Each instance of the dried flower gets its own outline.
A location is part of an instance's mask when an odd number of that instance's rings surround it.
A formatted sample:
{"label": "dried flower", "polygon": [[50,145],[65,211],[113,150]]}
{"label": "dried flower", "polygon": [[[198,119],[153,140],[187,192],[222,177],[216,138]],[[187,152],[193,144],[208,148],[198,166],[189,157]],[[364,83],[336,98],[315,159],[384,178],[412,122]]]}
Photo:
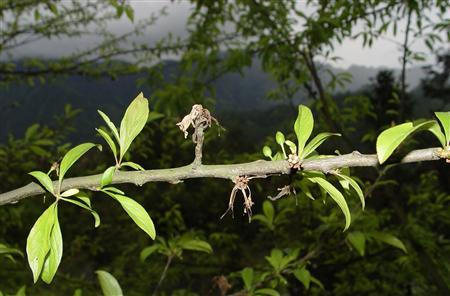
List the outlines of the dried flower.
{"label": "dried flower", "polygon": [[251,193],[251,191],[248,185],[249,181],[250,178],[246,176],[239,176],[235,178],[234,182],[235,184],[231,192],[230,196],[228,209],[225,212],[221,217],[221,220],[230,210],[232,214],[233,219],[234,217],[234,213],[233,209],[234,205],[234,201],[236,197],[237,192],[240,190],[244,198],[244,214],[248,214],[249,222],[251,221],[252,211],[252,209],[251,209],[254,204],[252,200]]}

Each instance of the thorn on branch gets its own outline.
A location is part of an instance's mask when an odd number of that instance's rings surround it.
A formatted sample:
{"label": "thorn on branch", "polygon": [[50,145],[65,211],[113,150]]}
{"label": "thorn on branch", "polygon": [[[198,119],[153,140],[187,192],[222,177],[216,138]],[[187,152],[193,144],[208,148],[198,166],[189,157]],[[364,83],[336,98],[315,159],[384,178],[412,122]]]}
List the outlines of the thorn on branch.
{"label": "thorn on branch", "polygon": [[244,214],[248,214],[249,222],[251,222],[252,212],[252,207],[254,204],[252,200],[251,191],[248,185],[250,178],[246,176],[237,176],[234,181],[235,184],[232,190],[230,195],[229,204],[227,209],[220,219],[222,219],[230,210],[233,218],[234,218],[234,202],[238,191],[242,191],[241,192],[244,198]]}
{"label": "thorn on branch", "polygon": [[202,149],[204,138],[204,130],[209,127],[210,127],[213,121],[219,126],[217,119],[210,115],[210,111],[205,108],[199,104],[195,104],[192,108],[190,113],[183,118],[180,122],[176,124],[184,134],[184,137],[187,138],[188,134],[188,129],[191,124],[194,129],[192,136],[192,141],[196,144],[195,153],[194,166],[197,166],[201,164],[202,154]]}

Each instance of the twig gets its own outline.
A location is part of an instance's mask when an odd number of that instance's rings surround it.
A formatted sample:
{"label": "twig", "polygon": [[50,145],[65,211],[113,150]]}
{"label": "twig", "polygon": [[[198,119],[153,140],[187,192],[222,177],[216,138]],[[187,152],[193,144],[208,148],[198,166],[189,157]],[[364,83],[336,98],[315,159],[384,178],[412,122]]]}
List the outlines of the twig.
{"label": "twig", "polygon": [[[142,185],[148,182],[166,182],[175,183],[185,179],[200,178],[217,178],[233,180],[237,176],[265,176],[285,174],[290,174],[291,170],[287,160],[269,161],[259,160],[257,161],[237,164],[205,165],[202,164],[195,167],[191,164],[186,166],[174,168],[139,171],[116,172],[111,184],[119,184],[130,183],[138,185]],[[307,171],[313,170],[327,173],[335,169],[346,167],[378,167],[377,154],[363,154],[356,152],[352,153],[328,158],[309,160],[305,160],[302,164],[302,170]],[[45,193],[41,186],[33,182],[23,187],[0,194],[0,205],[17,202],[25,198]],[[64,179],[60,190],[63,191],[73,188],[93,190],[97,190],[99,186],[102,174]],[[398,162],[400,163],[410,163],[414,162],[439,160],[441,148],[430,148],[411,151]],[[53,184],[54,188],[59,183],[55,181]]]}
{"label": "twig", "polygon": [[156,294],[160,287],[163,281],[164,280],[167,273],[169,267],[174,257],[175,256],[171,255],[169,256],[168,256],[166,264],[158,282],[158,283],[154,290],[152,295],[158,295]]}

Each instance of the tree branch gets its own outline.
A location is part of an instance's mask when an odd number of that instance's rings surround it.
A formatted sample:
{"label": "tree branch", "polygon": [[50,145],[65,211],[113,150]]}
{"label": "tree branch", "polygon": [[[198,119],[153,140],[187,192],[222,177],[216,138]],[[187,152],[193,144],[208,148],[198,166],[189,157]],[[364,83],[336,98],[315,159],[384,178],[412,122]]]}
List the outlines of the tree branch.
{"label": "tree branch", "polygon": [[[287,160],[270,161],[258,160],[253,162],[236,164],[216,165],[191,164],[186,166],[174,168],[139,171],[116,172],[113,179],[112,184],[116,184],[131,183],[137,185],[142,185],[148,182],[162,182],[177,183],[183,180],[195,178],[217,178],[234,180],[237,176],[251,176],[264,178],[270,175],[290,174],[291,170]],[[328,173],[335,169],[346,167],[374,167],[378,166],[377,154],[363,154],[356,151],[345,155],[311,160],[305,160],[302,164],[302,170],[307,171],[313,170]],[[44,189],[37,184],[33,182],[18,189],[0,194],[0,205],[4,205],[10,203],[15,203],[25,198],[45,193]],[[84,189],[98,191],[102,174],[87,176],[64,179],[61,189],[63,191],[73,188]],[[414,162],[438,160],[442,158],[439,147],[411,151],[398,162],[401,163],[410,163]],[[56,188],[58,182],[54,181],[52,185]]]}

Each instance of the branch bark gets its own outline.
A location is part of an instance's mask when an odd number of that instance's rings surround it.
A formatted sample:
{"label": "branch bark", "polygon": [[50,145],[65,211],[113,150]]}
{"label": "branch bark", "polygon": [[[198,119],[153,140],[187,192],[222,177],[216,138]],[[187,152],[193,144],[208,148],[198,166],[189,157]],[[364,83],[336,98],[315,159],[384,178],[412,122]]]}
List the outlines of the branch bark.
{"label": "branch bark", "polygon": [[[183,180],[197,178],[217,178],[233,180],[238,176],[250,176],[264,178],[271,175],[290,174],[291,170],[287,160],[270,161],[258,160],[253,162],[236,164],[216,165],[191,164],[186,166],[174,168],[139,171],[116,172],[113,179],[112,184],[118,184],[129,183],[141,186],[148,182],[167,182],[175,184]],[[310,160],[305,160],[302,164],[302,170],[307,171],[319,171],[328,173],[335,169],[346,167],[374,167],[378,166],[377,154],[362,154],[355,151],[348,154],[326,158]],[[33,182],[25,186],[11,191],[0,194],[0,205],[15,203],[23,199],[45,193],[44,188]],[[102,174],[101,174],[64,179],[61,189],[63,191],[73,188],[86,189],[95,191],[99,190],[99,186]],[[440,148],[436,147],[411,151],[398,162],[403,163],[407,163],[438,160],[441,158],[439,154]],[[54,181],[52,185],[56,188],[58,182]]]}

